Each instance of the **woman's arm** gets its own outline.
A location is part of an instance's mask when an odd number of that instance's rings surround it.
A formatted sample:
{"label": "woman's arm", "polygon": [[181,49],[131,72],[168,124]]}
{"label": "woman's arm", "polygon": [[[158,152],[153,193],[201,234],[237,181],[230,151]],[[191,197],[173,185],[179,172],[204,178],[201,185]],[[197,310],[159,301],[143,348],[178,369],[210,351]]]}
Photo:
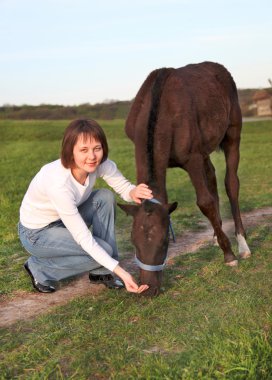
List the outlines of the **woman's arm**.
{"label": "woman's arm", "polygon": [[69,191],[64,189],[65,188],[59,189],[56,188],[50,191],[50,199],[60,218],[65,226],[71,234],[74,239],[82,248],[82,249],[101,265],[112,272],[118,263],[118,261],[111,257],[96,241],[88,227],[85,222],[81,216],[75,203],[73,200]]}
{"label": "woman's arm", "polygon": [[137,186],[130,183],[123,175],[118,169],[115,163],[111,160],[107,160],[102,164],[98,170],[98,176],[101,176],[106,182],[109,186],[113,188],[115,192],[119,194],[125,201],[129,202],[133,201],[137,203],[141,203],[141,199],[149,199],[153,198],[152,192],[146,184],[141,184]]}

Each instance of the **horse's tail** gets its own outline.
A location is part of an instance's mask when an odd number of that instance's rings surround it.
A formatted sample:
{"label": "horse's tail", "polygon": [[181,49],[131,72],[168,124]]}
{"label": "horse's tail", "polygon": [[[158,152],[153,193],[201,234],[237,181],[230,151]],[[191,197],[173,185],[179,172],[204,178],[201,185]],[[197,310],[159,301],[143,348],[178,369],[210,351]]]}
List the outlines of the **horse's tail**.
{"label": "horse's tail", "polygon": [[155,131],[159,113],[160,103],[161,96],[163,91],[164,85],[168,77],[173,69],[167,68],[162,68],[157,70],[156,71],[156,77],[153,83],[151,91],[151,104],[148,121],[147,128],[147,146],[148,166],[149,178],[152,183],[156,179],[154,178],[155,174],[154,167],[154,141]]}

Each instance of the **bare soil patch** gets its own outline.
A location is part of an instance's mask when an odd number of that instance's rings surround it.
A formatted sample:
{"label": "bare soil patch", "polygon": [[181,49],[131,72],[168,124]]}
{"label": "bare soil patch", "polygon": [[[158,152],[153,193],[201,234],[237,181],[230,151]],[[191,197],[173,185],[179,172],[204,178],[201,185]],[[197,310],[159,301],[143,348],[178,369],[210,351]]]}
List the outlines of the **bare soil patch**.
{"label": "bare soil patch", "polygon": [[[0,302],[0,327],[7,327],[21,320],[28,320],[37,316],[43,313],[47,313],[57,306],[63,305],[77,297],[89,295],[94,297],[106,289],[104,285],[96,285],[90,284],[87,273],[73,281],[61,287],[57,292],[49,294],[45,294],[33,292],[18,291],[13,295],[12,299]],[[169,251],[169,261],[179,255],[196,252],[200,248],[210,243],[213,236],[213,228],[207,223],[206,229],[196,232],[192,232],[188,231],[177,237],[175,243],[170,242]],[[242,215],[245,228],[247,229],[268,220],[272,225],[272,207],[260,209],[251,211]],[[138,271],[134,262],[132,253],[127,253],[126,258],[121,260],[122,266],[131,272]],[[234,233],[234,228],[233,219],[223,221],[223,228],[228,236]]]}

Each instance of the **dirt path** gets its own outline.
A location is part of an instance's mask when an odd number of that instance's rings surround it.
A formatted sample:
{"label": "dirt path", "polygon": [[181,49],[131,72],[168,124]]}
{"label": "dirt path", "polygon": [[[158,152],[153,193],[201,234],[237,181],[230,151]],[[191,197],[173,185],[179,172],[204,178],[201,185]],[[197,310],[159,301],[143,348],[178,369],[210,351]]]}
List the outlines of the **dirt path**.
{"label": "dirt path", "polygon": [[[16,292],[11,300],[0,302],[0,327],[7,327],[21,320],[27,320],[44,313],[50,312],[54,307],[62,305],[77,297],[86,295],[95,296],[106,289],[103,285],[93,285],[89,283],[88,276],[89,275],[85,274],[68,285],[61,288],[56,293],[46,294],[20,291]],[[199,232],[186,232],[177,238],[176,244],[170,243],[169,250],[169,259],[179,255],[196,252],[201,247],[211,242],[213,234],[212,228],[207,223],[207,228]],[[245,228],[253,227],[272,216],[272,207],[252,211],[252,212],[242,214]],[[134,273],[137,269],[133,259],[133,253],[128,253],[125,259],[121,260],[123,267]],[[233,220],[227,220],[223,222],[223,230],[230,236],[234,231]]]}

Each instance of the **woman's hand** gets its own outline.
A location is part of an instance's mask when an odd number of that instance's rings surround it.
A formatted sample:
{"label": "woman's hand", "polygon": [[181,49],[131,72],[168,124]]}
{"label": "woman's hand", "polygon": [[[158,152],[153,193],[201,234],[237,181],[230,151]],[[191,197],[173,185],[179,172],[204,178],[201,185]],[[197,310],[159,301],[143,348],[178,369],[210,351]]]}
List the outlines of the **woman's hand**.
{"label": "woman's hand", "polygon": [[118,265],[117,265],[114,270],[114,273],[123,280],[124,283],[127,290],[127,291],[135,293],[140,293],[148,289],[150,287],[147,285],[140,285],[139,287],[131,275]]}
{"label": "woman's hand", "polygon": [[139,204],[141,203],[141,199],[152,199],[153,197],[152,192],[146,184],[138,184],[134,189],[130,191],[130,196],[134,202]]}

